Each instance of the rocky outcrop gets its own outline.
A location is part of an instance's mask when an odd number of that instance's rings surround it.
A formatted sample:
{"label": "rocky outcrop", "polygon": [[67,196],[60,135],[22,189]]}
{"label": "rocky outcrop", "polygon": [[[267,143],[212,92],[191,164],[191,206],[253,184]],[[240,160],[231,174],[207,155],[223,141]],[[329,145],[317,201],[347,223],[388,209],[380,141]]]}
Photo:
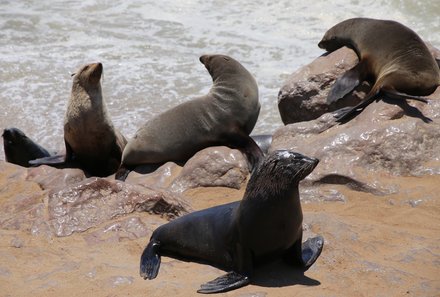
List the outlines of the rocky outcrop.
{"label": "rocky outcrop", "polygon": [[[343,69],[350,68],[355,61],[351,56],[352,50],[341,49],[325,57],[321,57],[297,72],[282,89],[281,93],[285,92],[287,85],[297,93],[296,102],[313,103],[309,109],[299,105],[290,108],[299,109],[310,119],[319,115],[318,119],[290,124],[277,130],[274,135],[271,150],[280,149],[290,149],[320,159],[320,164],[305,182],[306,185],[329,184],[343,184],[355,190],[379,194],[388,194],[398,190],[392,183],[386,181],[392,176],[420,176],[440,173],[440,87],[429,98],[428,104],[416,101],[393,100],[384,98],[379,98],[348,123],[338,125],[331,113],[318,114],[336,108],[329,106],[316,113],[321,105],[318,101],[325,97],[332,82],[340,72],[340,64],[344,65]],[[311,99],[305,95],[301,98],[299,90],[304,89],[305,79],[315,81],[307,86],[314,94]],[[316,69],[327,69],[324,74],[316,74]],[[293,115],[290,121],[298,121],[292,119],[298,115]],[[439,53],[433,48],[433,53]],[[347,65],[344,61],[351,61]]]}
{"label": "rocky outcrop", "polygon": [[75,232],[81,232],[109,221],[136,212],[146,212],[163,216],[168,219],[174,218],[190,211],[191,207],[182,196],[163,190],[154,190],[143,186],[124,183],[108,178],[85,178],[81,170],[73,169],[57,169],[44,166],[28,169],[0,161],[0,169],[2,173],[0,183],[4,185],[0,192],[2,198],[0,212],[0,228],[7,230],[26,230],[34,234],[65,236],[70,235]]}

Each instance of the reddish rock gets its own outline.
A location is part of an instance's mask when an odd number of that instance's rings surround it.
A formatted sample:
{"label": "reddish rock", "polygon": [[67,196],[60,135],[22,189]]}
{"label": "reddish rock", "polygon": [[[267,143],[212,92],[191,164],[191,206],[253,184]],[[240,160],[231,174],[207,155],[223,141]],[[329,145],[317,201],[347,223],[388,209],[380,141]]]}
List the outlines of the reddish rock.
{"label": "reddish rock", "polygon": [[89,178],[77,184],[58,191],[52,191],[49,196],[48,208],[49,210],[49,223],[54,232],[58,236],[66,236],[76,232],[81,232],[105,222],[118,217],[129,214],[135,211],[144,211],[155,214],[165,215],[170,219],[181,215],[190,211],[190,206],[178,195],[163,191],[154,191],[145,187],[129,184],[115,180],[109,180],[102,178]]}
{"label": "reddish rock", "polygon": [[219,147],[211,147],[200,151],[193,156],[185,165],[181,173],[173,182],[169,189],[174,192],[182,192],[188,189],[198,187],[205,187],[220,186],[238,189],[243,185],[249,173],[248,165],[246,159],[240,151],[223,146]]}
{"label": "reddish rock", "polygon": [[143,165],[139,166],[129,174],[125,182],[131,184],[136,184],[156,189],[166,189],[170,186],[173,181],[182,171],[182,167],[172,162],[167,162],[161,166],[153,172],[146,174],[137,172],[143,172]]}
{"label": "reddish rock", "polygon": [[[30,169],[0,161],[0,193],[1,197],[0,206],[0,229],[11,230],[24,230],[36,235],[44,235],[48,237],[56,236],[66,236],[76,232],[82,232],[93,227],[97,227],[101,224],[130,214],[136,211],[162,215],[169,220],[190,211],[191,207],[180,195],[161,190],[153,190],[142,186],[119,182],[112,179],[96,178],[85,179],[81,170],[73,169],[57,169],[45,166]],[[121,225],[126,229],[133,230],[135,224],[131,220],[128,224]]]}
{"label": "reddish rock", "polygon": [[428,104],[412,101],[407,105],[398,101],[388,102],[381,100],[372,103],[354,119],[343,125],[336,125],[331,114],[325,114],[316,120],[291,124],[277,130],[274,135],[271,150],[280,149],[290,149],[321,160],[318,166],[310,176],[308,180],[317,183],[344,184],[376,194],[394,192],[393,186],[384,181],[391,176],[420,176],[428,174],[440,174],[440,87],[431,96]]}
{"label": "reddish rock", "polygon": [[43,190],[47,190],[61,188],[77,183],[85,179],[86,177],[84,173],[81,169],[71,168],[63,169],[59,169],[45,165],[40,166],[28,168],[27,180],[37,182]]}

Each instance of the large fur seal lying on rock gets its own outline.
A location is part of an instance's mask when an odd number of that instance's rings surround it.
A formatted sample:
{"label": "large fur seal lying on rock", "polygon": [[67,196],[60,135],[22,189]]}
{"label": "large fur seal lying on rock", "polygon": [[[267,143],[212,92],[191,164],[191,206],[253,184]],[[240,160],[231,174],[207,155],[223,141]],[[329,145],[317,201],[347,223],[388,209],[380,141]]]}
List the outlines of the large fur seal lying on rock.
{"label": "large fur seal lying on rock", "polygon": [[[75,164],[74,167],[78,166],[93,176],[107,176],[115,173],[120,164],[122,153],[126,143],[126,139],[120,132],[115,129],[109,116],[103,99],[100,81],[103,70],[102,63],[92,63],[84,66],[74,75],[71,96],[69,101],[64,123],[64,137],[66,149],[65,159],[61,160],[68,168],[71,164]],[[59,156],[54,156],[33,161],[32,164],[38,165],[43,164],[52,165],[59,164],[60,160]]]}
{"label": "large fur seal lying on rock", "polygon": [[434,58],[421,38],[413,31],[400,23],[393,21],[364,18],[352,18],[337,24],[326,32],[318,46],[330,52],[346,46],[354,50],[359,58],[359,63],[338,79],[337,79],[330,92],[327,101],[332,102],[340,99],[350,92],[359,84],[366,80],[370,81],[373,85],[371,89],[362,102],[350,109],[342,111],[337,116],[338,122],[345,122],[371,103],[381,93],[390,98],[414,99],[426,102],[421,96],[427,96],[433,93],[440,84],[440,72],[438,62]]}
{"label": "large fur seal lying on rock", "polygon": [[2,136],[6,161],[12,163],[25,167],[30,167],[29,161],[39,158],[49,157],[50,153],[44,148],[25,135],[20,129],[16,128],[8,128],[4,130]]}
{"label": "large fur seal lying on rock", "polygon": [[187,160],[197,152],[206,147],[224,145],[239,149],[244,152],[253,166],[259,162],[263,154],[253,139],[249,136],[256,123],[260,109],[257,83],[251,74],[237,61],[230,57],[223,55],[204,55],[199,58],[212,77],[213,85],[207,95],[185,102],[153,118],[144,124],[127,144],[123,152],[121,168],[116,175],[117,179],[124,180],[128,174],[130,169],[143,164],[160,164],[170,161],[182,162]]}
{"label": "large fur seal lying on rock", "polygon": [[315,262],[322,250],[324,241],[320,235],[302,243],[302,222],[303,218],[298,188],[299,181],[311,173],[318,163],[317,159],[309,158],[297,153],[283,150],[270,153],[256,168],[251,176],[243,200],[214,207],[188,214],[159,227],[153,233],[150,240],[141,257],[140,266],[140,275],[146,279],[155,279],[158,273],[162,255],[210,264],[230,271],[225,275],[202,285],[198,292],[203,293],[225,292],[249,284],[255,266],[261,261],[281,256],[290,263],[298,265],[306,270]]}

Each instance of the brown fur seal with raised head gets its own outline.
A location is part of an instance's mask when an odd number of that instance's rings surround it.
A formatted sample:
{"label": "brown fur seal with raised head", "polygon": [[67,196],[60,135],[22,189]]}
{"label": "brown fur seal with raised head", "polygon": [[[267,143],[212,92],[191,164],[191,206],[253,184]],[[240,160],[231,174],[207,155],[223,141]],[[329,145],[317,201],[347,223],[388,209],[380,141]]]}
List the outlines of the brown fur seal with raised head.
{"label": "brown fur seal with raised head", "polygon": [[29,161],[40,158],[49,157],[51,154],[44,148],[25,135],[20,129],[16,128],[8,128],[4,130],[2,136],[6,161],[12,163],[25,167],[30,167]]}
{"label": "brown fur seal with raised head", "polygon": [[141,164],[161,164],[169,161],[182,162],[186,161],[196,153],[206,147],[224,145],[242,150],[246,155],[251,164],[255,165],[262,158],[263,154],[253,139],[249,135],[256,123],[260,109],[257,84],[253,76],[237,61],[230,57],[223,55],[204,55],[199,58],[212,77],[213,85],[208,94],[183,103],[172,108],[146,122],[136,133],[134,137],[128,142],[123,152],[121,168],[116,175],[117,179],[124,180],[129,173],[129,169]]}
{"label": "brown fur seal with raised head", "polygon": [[299,265],[305,272],[316,260],[322,251],[324,240],[320,235],[302,242],[302,225],[303,217],[298,188],[299,182],[312,172],[318,163],[317,159],[309,158],[297,153],[282,150],[270,153],[256,168],[252,174],[242,200],[191,213],[161,226],[154,231],[147,246],[143,252],[140,262],[140,275],[145,279],[155,279],[158,273],[162,255],[208,264],[230,271],[225,275],[202,285],[198,293],[211,293],[224,292],[250,284],[254,269],[259,263],[274,260],[281,257],[289,263]]}
{"label": "brown fur seal with raised head", "polygon": [[[123,135],[115,129],[109,116],[103,99],[100,81],[103,70],[102,63],[92,63],[84,66],[74,75],[71,96],[68,105],[64,123],[64,137],[66,149],[66,154],[64,162],[67,164],[75,164],[84,170],[89,174],[95,176],[107,176],[115,173],[120,164],[123,149],[127,141]],[[52,157],[38,160],[32,163],[37,165],[42,164],[52,165]]]}
{"label": "brown fur seal with raised head", "polygon": [[354,50],[359,58],[359,63],[335,81],[327,99],[330,103],[338,100],[350,92],[361,82],[367,80],[374,84],[362,102],[347,111],[342,112],[337,116],[338,122],[345,122],[373,101],[381,93],[390,98],[414,99],[426,102],[421,96],[427,96],[433,93],[440,84],[440,72],[438,64],[420,37],[413,31],[407,27],[395,21],[371,19],[367,18],[352,18],[339,23],[327,31],[317,46],[331,52],[345,46]]}

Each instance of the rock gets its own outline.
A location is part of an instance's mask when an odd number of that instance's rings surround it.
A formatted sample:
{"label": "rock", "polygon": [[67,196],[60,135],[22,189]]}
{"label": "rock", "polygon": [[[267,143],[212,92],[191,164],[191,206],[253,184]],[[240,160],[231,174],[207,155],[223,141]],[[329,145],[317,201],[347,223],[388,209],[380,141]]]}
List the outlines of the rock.
{"label": "rock", "polygon": [[278,96],[278,106],[282,121],[285,125],[298,122],[313,120],[325,113],[339,109],[345,106],[353,106],[360,102],[368,88],[368,84],[364,84],[356,88],[355,92],[336,102],[330,105],[327,102],[327,95],[333,82],[346,71],[353,67],[359,61],[354,51],[344,47],[326,56],[321,56],[308,65],[301,68],[290,76],[280,90]]}
{"label": "rock", "polygon": [[[337,101],[331,104],[327,104],[327,96],[335,80],[358,63],[358,59],[354,51],[345,47],[325,56],[321,56],[292,74],[281,88],[278,95],[278,106],[282,120],[285,125],[298,122],[313,120],[328,112],[334,111],[343,107],[349,106],[353,106],[360,102],[367,92],[370,90],[371,86],[366,82],[356,88],[352,93]],[[435,58],[440,58],[440,51],[429,44],[427,44]]]}
{"label": "rock", "polygon": [[[37,168],[26,168],[0,161],[0,196],[0,229],[9,230],[22,230],[27,231],[34,235],[44,235],[50,238],[54,235],[59,236],[66,236],[76,232],[81,232],[106,222],[126,216],[136,211],[160,215],[170,219],[174,218],[190,211],[191,207],[180,195],[163,190],[153,190],[144,186],[134,185],[104,178],[85,178],[81,170],[73,169],[57,169],[46,166],[41,166]],[[135,224],[137,220],[129,220],[120,227],[127,230],[125,234],[138,234],[145,234],[141,224]]]}
{"label": "rock", "polygon": [[135,168],[128,176],[125,182],[132,184],[136,184],[156,189],[167,189],[176,178],[182,171],[182,167],[172,162],[167,162],[161,166],[153,172],[146,174],[141,172],[146,171],[142,168],[148,166],[142,166],[142,165]]}
{"label": "rock", "polygon": [[83,171],[80,169],[73,168],[59,169],[45,165],[41,165],[41,166],[29,168],[28,171],[27,180],[37,182],[43,190],[48,190],[66,187],[73,184],[77,183],[85,179],[86,177]]}
{"label": "rock", "polygon": [[248,165],[246,159],[240,151],[226,147],[225,146],[207,148],[196,153],[185,165],[181,173],[173,182],[169,189],[174,192],[182,192],[188,189],[198,187],[205,187],[220,186],[238,189],[243,185],[249,173]]}
{"label": "rock", "polygon": [[[281,89],[279,95],[279,107],[284,124],[293,123],[277,130],[274,134],[271,149],[289,149],[321,159],[320,163],[314,171],[303,183],[306,187],[325,184],[343,184],[354,190],[380,195],[393,193],[399,190],[391,182],[387,182],[391,176],[418,176],[440,173],[440,91],[440,87],[428,97],[430,102],[426,104],[412,100],[394,100],[380,97],[352,120],[342,125],[337,124],[332,114],[328,112],[344,107],[357,104],[369,89],[368,85],[359,86],[352,94],[332,105],[326,104],[326,98],[334,80],[357,63],[357,58],[353,51],[347,48],[342,48],[332,53],[318,58],[292,75]],[[435,58],[440,58],[440,51],[427,44]],[[321,192],[319,196],[326,196]]]}
{"label": "rock", "polygon": [[306,181],[310,183],[327,184],[347,184],[353,189],[378,194],[388,194],[397,190],[385,181],[391,176],[420,176],[428,174],[440,174],[440,107],[440,87],[429,98],[429,104],[412,101],[406,104],[401,101],[380,100],[371,104],[354,119],[343,125],[335,125],[330,114],[326,114],[313,121],[291,124],[277,130],[274,134],[271,150],[280,149],[290,149],[320,159],[320,163]]}
{"label": "rock", "polygon": [[118,217],[129,214],[135,211],[145,211],[150,213],[166,215],[169,219],[182,215],[191,209],[187,202],[177,195],[163,191],[154,191],[145,187],[132,185],[115,180],[109,180],[102,178],[89,178],[80,183],[59,191],[52,191],[49,196],[48,208],[49,210],[49,223],[54,233],[58,236],[67,236],[75,232],[81,232],[105,222]]}

